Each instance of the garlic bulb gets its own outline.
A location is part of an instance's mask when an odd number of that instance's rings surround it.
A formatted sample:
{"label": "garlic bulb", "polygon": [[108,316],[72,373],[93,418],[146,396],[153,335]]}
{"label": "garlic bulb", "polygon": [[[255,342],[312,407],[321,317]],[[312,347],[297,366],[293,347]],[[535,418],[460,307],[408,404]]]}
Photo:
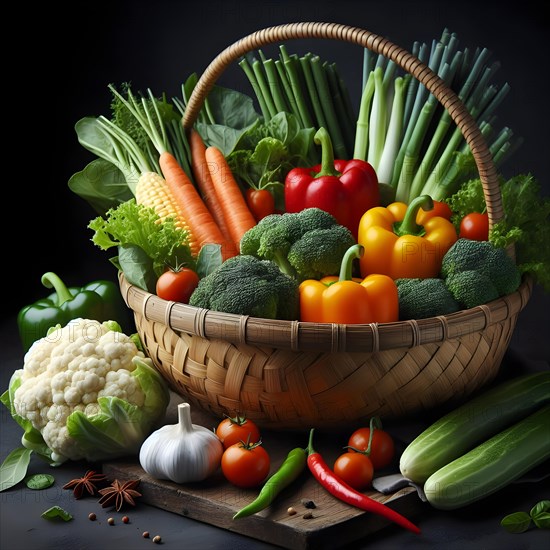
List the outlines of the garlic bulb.
{"label": "garlic bulb", "polygon": [[142,468],[151,476],[158,479],[167,479],[177,483],[194,482],[204,480],[216,471],[220,464],[223,451],[222,443],[212,431],[204,427],[192,424],[189,403],[178,404],[178,424],[164,426],[151,434],[143,443],[140,450],[139,458]]}

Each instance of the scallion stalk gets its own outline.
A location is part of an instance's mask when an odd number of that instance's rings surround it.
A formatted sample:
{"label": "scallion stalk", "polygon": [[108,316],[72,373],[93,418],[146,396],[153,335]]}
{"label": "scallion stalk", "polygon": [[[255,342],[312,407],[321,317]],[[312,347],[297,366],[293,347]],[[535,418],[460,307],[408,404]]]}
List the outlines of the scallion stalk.
{"label": "scallion stalk", "polygon": [[314,78],[315,84],[318,90],[320,102],[327,122],[327,130],[330,135],[336,157],[345,159],[347,155],[345,144],[342,135],[333,103],[331,99],[327,77],[322,67],[321,59],[317,56],[312,56],[311,61],[312,73]]}
{"label": "scallion stalk", "polygon": [[308,90],[315,118],[317,122],[317,128],[323,127],[327,128],[327,124],[313,77],[311,65],[311,60],[312,54],[308,53],[300,59],[306,83],[307,90]]}
{"label": "scallion stalk", "polygon": [[369,124],[369,143],[367,160],[377,172],[379,163],[385,143],[387,119],[386,90],[384,89],[383,78],[384,71],[381,67],[377,67],[374,71],[374,92]]}
{"label": "scallion stalk", "polygon": [[399,148],[400,141],[402,137],[402,130],[405,88],[406,82],[403,77],[397,77],[394,82],[394,91],[391,114],[384,146],[378,167],[377,174],[379,182],[386,183],[391,182],[394,166],[395,158]]}
{"label": "scallion stalk", "polygon": [[254,60],[252,63],[252,69],[260,90],[270,117],[265,120],[267,121],[274,117],[278,112],[275,106],[272,96],[271,88],[268,86],[263,69],[263,64],[258,60]]}
{"label": "scallion stalk", "polygon": [[374,72],[371,72],[362,93],[359,112],[356,126],[356,130],[353,159],[367,160],[370,111],[372,99],[374,92]]}
{"label": "scallion stalk", "polygon": [[246,58],[243,58],[239,63],[239,65],[243,70],[249,81],[254,91],[258,101],[262,115],[265,121],[269,121],[271,116],[262,91],[256,78],[252,67]]}

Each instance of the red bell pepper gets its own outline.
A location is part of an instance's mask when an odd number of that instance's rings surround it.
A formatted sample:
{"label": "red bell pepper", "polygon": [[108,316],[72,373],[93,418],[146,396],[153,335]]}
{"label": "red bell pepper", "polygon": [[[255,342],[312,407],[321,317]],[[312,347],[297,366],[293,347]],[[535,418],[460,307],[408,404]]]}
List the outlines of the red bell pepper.
{"label": "red bell pepper", "polygon": [[287,212],[299,212],[307,208],[316,207],[324,210],[333,215],[339,224],[346,226],[357,239],[359,222],[363,214],[369,209],[379,205],[380,195],[377,176],[372,166],[366,161],[355,159],[349,161],[343,160],[334,160],[332,145],[329,135],[325,128],[320,128],[314,136],[314,141],[322,146],[322,164],[309,168],[294,168],[287,175],[285,182],[285,207]]}

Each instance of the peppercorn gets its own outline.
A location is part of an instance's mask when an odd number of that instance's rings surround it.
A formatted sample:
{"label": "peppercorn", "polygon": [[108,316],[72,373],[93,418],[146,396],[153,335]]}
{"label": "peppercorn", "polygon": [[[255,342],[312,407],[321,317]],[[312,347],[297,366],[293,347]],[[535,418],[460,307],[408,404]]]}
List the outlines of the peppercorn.
{"label": "peppercorn", "polygon": [[110,517],[109,517],[107,521],[108,524],[110,525],[114,525],[115,523],[115,522],[114,518]]}
{"label": "peppercorn", "polygon": [[303,516],[302,515],[303,519],[310,519],[314,517],[312,512],[311,511],[307,511]]}
{"label": "peppercorn", "polygon": [[148,531],[144,531],[142,535],[143,538],[149,538],[150,534]]}
{"label": "peppercorn", "polygon": [[88,517],[90,521],[95,521],[96,519],[96,514],[94,513],[90,513]]}
{"label": "peppercorn", "polygon": [[122,518],[122,522],[126,524],[130,521],[128,516],[123,516]]}
{"label": "peppercorn", "polygon": [[152,540],[153,540],[153,542],[157,544],[161,543],[162,539],[161,540],[161,536],[157,535],[155,536],[154,536]]}
{"label": "peppercorn", "polygon": [[294,515],[298,512],[293,507],[289,507],[287,510],[288,515]]}

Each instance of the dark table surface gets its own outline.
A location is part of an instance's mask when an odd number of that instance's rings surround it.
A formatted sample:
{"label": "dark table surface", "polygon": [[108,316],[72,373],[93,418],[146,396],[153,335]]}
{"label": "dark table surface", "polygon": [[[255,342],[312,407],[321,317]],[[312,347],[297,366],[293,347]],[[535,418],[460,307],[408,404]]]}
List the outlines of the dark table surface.
{"label": "dark table surface", "polygon": [[[33,456],[28,473],[52,472],[57,480],[48,490],[31,491],[22,484],[0,493],[0,548],[5,549],[128,549],[147,548],[154,543],[140,536],[143,531],[161,535],[165,548],[208,549],[223,548],[243,550],[272,547],[259,541],[152,507],[142,503],[126,512],[131,520],[127,525],[120,522],[122,514],[102,509],[95,499],[74,499],[71,491],[61,489],[67,481],[84,473],[88,465],[84,463],[68,463],[54,470]],[[451,512],[441,512],[421,503],[414,519],[423,531],[417,536],[391,525],[354,544],[352,548],[388,549],[405,547],[416,548],[444,548],[525,549],[543,549],[549,540],[548,530],[533,529],[523,534],[513,535],[506,533],[500,526],[501,517],[516,511],[529,511],[534,504],[550,497],[550,487],[547,481],[513,484],[484,500],[465,508]],[[550,319],[547,296],[536,287],[533,296],[522,313],[495,383],[518,374],[548,369],[549,346],[548,329]],[[0,368],[0,390],[6,389],[11,373],[22,366],[22,354],[17,335],[15,319],[10,318],[1,326],[2,354]],[[19,444],[21,432],[5,408],[0,408],[0,461]],[[428,417],[419,416],[390,426],[403,441],[410,439],[429,421]],[[55,504],[72,513],[74,519],[67,523],[51,522],[41,518],[41,513]],[[115,517],[117,525],[109,526],[106,521],[109,516]],[[89,512],[97,513],[97,522],[88,521]],[[550,466],[547,462],[537,473],[542,472]]]}

